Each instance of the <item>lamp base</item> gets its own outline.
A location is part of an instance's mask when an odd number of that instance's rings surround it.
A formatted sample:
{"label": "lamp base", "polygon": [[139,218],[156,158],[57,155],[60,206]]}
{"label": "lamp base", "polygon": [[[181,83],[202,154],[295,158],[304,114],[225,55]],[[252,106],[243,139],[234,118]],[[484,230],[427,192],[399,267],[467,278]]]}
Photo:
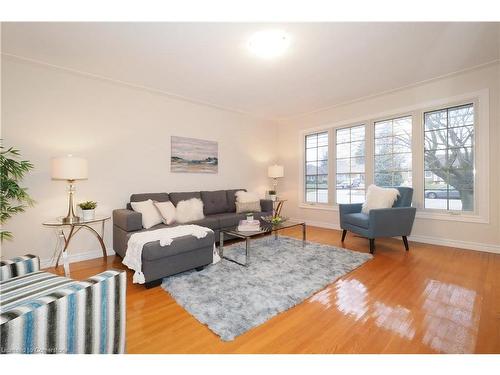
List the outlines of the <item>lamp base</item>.
{"label": "lamp base", "polygon": [[73,201],[74,197],[74,191],[75,191],[73,183],[74,183],[74,180],[68,180],[69,186],[68,193],[69,197],[68,206],[68,211],[66,217],[62,218],[62,223],[67,224],[77,223],[80,222],[80,217],[76,216],[74,212],[74,205]]}
{"label": "lamp base", "polygon": [[77,216],[72,216],[74,217],[66,217],[62,218],[62,223],[67,224],[77,223],[81,221],[81,218]]}

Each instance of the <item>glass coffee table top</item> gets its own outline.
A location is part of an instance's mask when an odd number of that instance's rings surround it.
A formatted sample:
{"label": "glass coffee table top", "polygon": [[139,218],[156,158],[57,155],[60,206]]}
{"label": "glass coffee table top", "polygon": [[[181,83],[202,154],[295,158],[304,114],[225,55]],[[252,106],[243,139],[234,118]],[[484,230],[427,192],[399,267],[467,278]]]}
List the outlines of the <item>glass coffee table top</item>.
{"label": "glass coffee table top", "polygon": [[[287,220],[281,223],[274,225],[260,219],[261,227],[259,231],[239,231],[236,227],[221,229],[220,231],[219,246],[219,256],[222,258],[242,266],[248,267],[250,264],[250,244],[251,238],[260,235],[274,232],[275,239],[277,239],[279,230],[298,226],[302,226],[302,239],[303,245],[305,245],[306,239],[306,224],[302,221]],[[224,239],[225,235],[240,238],[245,240],[245,263],[242,263],[228,257],[224,256]]]}
{"label": "glass coffee table top", "polygon": [[244,238],[247,237],[251,237],[262,234],[268,233],[279,230],[293,227],[298,226],[302,226],[305,224],[303,221],[299,221],[287,220],[279,224],[273,225],[262,220],[260,220],[261,224],[261,227],[259,231],[239,231],[237,226],[221,229],[224,233]]}

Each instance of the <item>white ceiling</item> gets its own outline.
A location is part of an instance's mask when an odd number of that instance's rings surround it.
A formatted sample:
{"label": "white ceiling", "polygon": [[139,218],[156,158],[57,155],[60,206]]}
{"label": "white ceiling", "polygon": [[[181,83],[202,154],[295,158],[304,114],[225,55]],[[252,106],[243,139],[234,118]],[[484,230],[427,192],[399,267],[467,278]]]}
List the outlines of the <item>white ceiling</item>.
{"label": "white ceiling", "polygon": [[[3,23],[2,28],[2,52],[134,84],[151,88],[197,101],[273,119],[283,119],[418,82],[499,59],[498,23],[302,23],[280,24],[222,23]],[[284,56],[271,61],[261,60],[251,55],[246,48],[246,41],[254,31],[277,28],[287,31],[292,39],[291,47]]]}

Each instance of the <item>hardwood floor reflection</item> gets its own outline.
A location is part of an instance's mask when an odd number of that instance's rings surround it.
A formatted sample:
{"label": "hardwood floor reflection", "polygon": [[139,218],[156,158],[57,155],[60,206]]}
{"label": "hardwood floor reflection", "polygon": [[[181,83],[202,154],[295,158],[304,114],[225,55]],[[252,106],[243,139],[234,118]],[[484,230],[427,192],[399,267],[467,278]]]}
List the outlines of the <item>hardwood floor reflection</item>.
{"label": "hardwood floor reflection", "polygon": [[[127,294],[127,353],[134,353],[500,353],[500,255],[417,243],[411,243],[411,250],[405,253],[401,241],[393,239],[377,240],[377,252],[373,260],[341,278],[299,305],[277,316],[230,342],[224,342],[190,315],[159,287],[147,290],[143,287],[131,283],[132,274],[128,272],[129,283]],[[123,268],[120,257],[111,256],[105,261],[98,259],[71,264],[71,277],[83,279],[110,267]],[[307,234],[310,241],[342,246],[339,231],[310,227]],[[344,246],[355,251],[368,252],[368,241],[349,234]],[[301,238],[300,228],[292,229],[285,234]]]}

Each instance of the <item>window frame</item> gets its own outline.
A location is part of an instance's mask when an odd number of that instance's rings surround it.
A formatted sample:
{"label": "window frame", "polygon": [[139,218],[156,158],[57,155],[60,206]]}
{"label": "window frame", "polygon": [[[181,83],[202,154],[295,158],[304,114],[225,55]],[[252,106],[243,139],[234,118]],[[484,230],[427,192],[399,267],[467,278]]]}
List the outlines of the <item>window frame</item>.
{"label": "window frame", "polygon": [[[303,146],[304,158],[303,162],[304,170],[303,199],[306,204],[329,204],[330,190],[331,189],[330,184],[330,149],[331,151],[330,142],[330,132],[327,130],[319,130],[321,131],[312,132],[304,135],[304,142]],[[307,201],[307,176],[314,176],[307,174],[307,137],[314,135],[316,135],[317,140],[319,135],[323,133],[327,133],[327,138],[328,158],[326,159],[327,165],[327,189],[318,189],[317,184],[315,189],[316,193],[316,202],[311,202]],[[327,190],[327,202],[318,202],[318,190]],[[316,180],[319,176],[323,176],[326,174],[318,174],[318,170],[316,170]],[[317,154],[319,148],[318,143],[317,143],[315,148]],[[324,161],[316,159],[315,162]]]}
{"label": "window frame", "polygon": [[[375,134],[375,127],[377,123],[388,121],[392,121],[404,118],[411,118],[411,154],[412,162],[411,166],[412,186],[410,187],[414,188],[415,182],[414,160],[415,148],[415,112],[403,112],[393,116],[387,116],[372,120],[371,124],[372,130],[371,145],[372,143],[372,151],[371,156],[373,165],[372,172],[372,183],[376,182],[375,181],[375,176],[376,172],[375,167],[375,145],[376,141]],[[390,154],[393,155],[394,153]]]}
{"label": "window frame", "polygon": [[[299,190],[299,209],[308,209],[334,211],[338,211],[338,206],[335,201],[336,187],[336,163],[332,162],[331,155],[336,155],[335,147],[336,143],[334,134],[336,129],[350,127],[356,125],[365,124],[365,156],[365,181],[366,187],[373,183],[374,175],[374,123],[385,120],[408,116],[412,115],[412,185],[414,190],[413,201],[413,206],[417,208],[417,218],[450,221],[457,221],[488,224],[490,220],[490,191],[489,178],[490,166],[489,139],[490,117],[490,96],[489,89],[482,89],[477,91],[444,98],[435,99],[400,108],[347,120],[304,129],[299,131]],[[468,211],[439,211],[435,209],[424,209],[424,141],[423,137],[424,127],[424,112],[462,105],[470,103],[474,104],[474,134],[475,138],[474,155],[475,172],[474,185],[474,212]],[[304,168],[305,164],[304,143],[306,134],[329,130],[329,204],[310,204],[305,202]]]}
{"label": "window frame", "polygon": [[[477,184],[478,180],[477,171],[477,153],[478,115],[479,110],[478,106],[479,98],[472,98],[474,99],[451,102],[445,105],[437,105],[426,108],[422,108],[420,112],[421,122],[420,135],[422,140],[420,160],[422,172],[424,176],[422,180],[419,183],[421,189],[419,199],[421,202],[420,212],[427,216],[430,214],[463,216],[480,217],[479,202],[477,195]],[[474,142],[472,146],[473,151],[474,171],[473,192],[474,210],[470,211],[428,208],[425,207],[425,114],[434,111],[447,110],[466,105],[472,105],[474,110],[474,119],[473,123],[474,131]],[[489,159],[488,157],[487,162],[489,169]],[[447,146],[445,150],[449,149]],[[448,125],[446,129],[448,130]]]}
{"label": "window frame", "polygon": [[[363,158],[365,159],[364,164],[364,172],[362,173],[365,177],[365,189],[357,189],[360,190],[364,190],[366,194],[367,182],[367,146],[368,138],[367,134],[368,124],[365,122],[357,122],[346,125],[338,127],[333,128],[333,139],[334,153],[331,155],[334,157],[334,161],[332,163],[334,171],[333,180],[333,187],[332,191],[333,199],[330,199],[334,206],[338,207],[337,196],[337,179],[336,181],[337,175],[337,131],[345,129],[349,129],[364,126],[364,145],[364,153]],[[356,174],[352,173],[350,168],[350,172],[347,174]],[[351,153],[349,159],[352,159]],[[352,140],[348,143],[351,144]],[[345,159],[344,157],[339,159]]]}

